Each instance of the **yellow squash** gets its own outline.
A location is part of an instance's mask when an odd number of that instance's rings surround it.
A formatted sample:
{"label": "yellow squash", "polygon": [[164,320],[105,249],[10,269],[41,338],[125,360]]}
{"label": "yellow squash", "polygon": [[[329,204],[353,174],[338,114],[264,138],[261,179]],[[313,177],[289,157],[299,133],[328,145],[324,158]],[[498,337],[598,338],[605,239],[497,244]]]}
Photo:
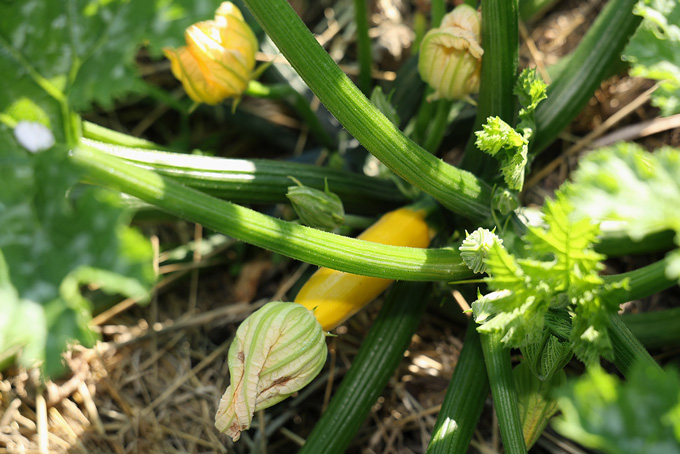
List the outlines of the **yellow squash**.
{"label": "yellow squash", "polygon": [[[294,301],[313,311],[318,321],[326,331],[333,329],[356,313],[380,294],[394,281],[391,280],[352,274],[321,267],[305,284]],[[385,214],[374,224],[357,237],[362,240],[389,245],[423,248],[428,247],[430,240],[430,230],[425,218],[427,211],[422,209],[416,210],[406,207]]]}

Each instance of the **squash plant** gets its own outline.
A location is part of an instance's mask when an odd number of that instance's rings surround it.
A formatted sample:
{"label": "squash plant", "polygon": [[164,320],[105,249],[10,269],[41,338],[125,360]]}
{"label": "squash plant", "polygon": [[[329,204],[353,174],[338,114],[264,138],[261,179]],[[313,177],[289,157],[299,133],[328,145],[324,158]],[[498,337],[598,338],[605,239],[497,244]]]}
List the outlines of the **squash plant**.
{"label": "squash plant", "polygon": [[[93,306],[80,289],[85,285],[143,300],[153,282],[148,241],[128,226],[131,214],[121,201],[121,194],[132,196],[151,207],[260,247],[338,272],[396,281],[351,368],[300,452],[344,452],[396,367],[429,300],[438,296],[430,282],[479,287],[464,346],[428,448],[429,453],[466,452],[489,389],[493,397],[506,453],[526,453],[556,409],[553,393],[559,388],[564,417],[556,428],[584,443],[617,453],[617,439],[625,429],[631,439],[648,441],[641,449],[679,445],[677,374],[662,371],[636,337],[654,338],[616,314],[620,304],[675,286],[680,278],[680,184],[680,151],[670,148],[651,154],[632,145],[619,145],[585,158],[577,174],[544,207],[539,222],[517,200],[532,163],[583,108],[601,82],[620,68],[622,54],[641,75],[662,79],[655,101],[667,115],[678,111],[679,7],[673,1],[609,0],[575,51],[553,69],[553,81],[546,85],[533,71],[518,71],[519,11],[517,1],[484,0],[465,9],[468,19],[481,9],[481,22],[468,26],[446,18],[444,1],[433,0],[431,26],[439,32],[424,36],[421,58],[434,58],[429,64],[406,65],[388,91],[371,90],[365,4],[355,1],[361,65],[361,91],[340,69],[285,0],[245,0],[243,5],[301,78],[338,121],[383,168],[383,178],[319,166],[269,160],[238,160],[186,154],[83,121],[79,116],[97,104],[108,108],[119,95],[138,93],[159,97],[187,115],[195,108],[188,100],[178,102],[140,79],[132,62],[141,42],[148,42],[151,56],[160,58],[162,48],[193,101],[217,103],[225,96],[276,97],[289,100],[318,142],[334,150],[339,144],[293,86],[261,84],[255,80],[266,68],[254,68],[252,56],[238,54],[241,38],[253,52],[254,36],[250,31],[228,36],[230,22],[244,30],[249,19],[211,1],[108,2],[27,0],[0,5],[0,66],[6,86],[0,93],[0,175],[4,187],[0,195],[0,361],[40,366],[47,377],[61,372],[60,354],[72,340],[90,345],[96,338],[88,326]],[[285,202],[291,176],[299,185],[342,200],[345,211],[376,217],[389,210],[425,210],[432,220],[433,242],[400,243],[349,237],[273,217],[243,205]],[[460,167],[450,165],[436,156],[452,119],[463,110],[461,100],[443,99],[447,93],[475,104],[475,116]],[[607,388],[627,399],[639,392],[647,375],[664,391],[639,404],[659,409],[664,417],[648,427],[637,426],[630,408],[607,401]],[[426,87],[414,74],[435,65],[451,42],[465,51],[475,50],[467,72],[446,71],[425,80],[467,84],[463,94],[460,87]],[[670,251],[661,261],[623,275],[600,276],[606,257],[651,250]],[[591,401],[621,414],[620,432],[598,425],[588,404],[587,381],[596,382],[602,395]],[[277,303],[251,321],[280,329],[276,317],[304,317],[290,304]],[[585,381],[564,387],[564,366],[574,355],[589,368]],[[597,369],[600,358],[609,359],[631,382],[621,386]],[[214,46],[233,39],[238,44],[228,52],[238,71],[225,65]],[[326,358],[323,348],[303,374],[300,385],[308,383]],[[237,74],[241,84],[227,91],[222,70]],[[669,311],[668,317],[655,319],[655,331],[678,321]],[[509,349],[518,348],[523,361],[513,370]],[[252,366],[235,350],[229,365]],[[237,342],[262,340],[244,328]],[[314,321],[298,324],[314,330],[312,338],[324,340]],[[324,196],[308,192],[313,213]],[[273,405],[295,390],[267,397]],[[461,244],[451,239],[480,227]],[[306,304],[321,311],[324,297]],[[297,353],[269,346],[278,355]],[[267,360],[257,351],[253,363]],[[349,291],[348,300],[363,298]]]}

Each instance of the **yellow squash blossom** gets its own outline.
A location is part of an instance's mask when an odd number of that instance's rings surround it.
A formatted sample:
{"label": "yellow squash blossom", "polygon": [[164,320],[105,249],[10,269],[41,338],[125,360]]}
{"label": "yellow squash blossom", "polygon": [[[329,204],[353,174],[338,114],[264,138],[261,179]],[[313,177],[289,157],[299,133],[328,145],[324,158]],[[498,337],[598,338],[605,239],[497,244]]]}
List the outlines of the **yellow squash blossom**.
{"label": "yellow squash blossom", "polygon": [[480,14],[473,8],[464,4],[458,6],[444,17],[440,27],[431,30],[426,34],[421,43],[418,65],[419,72],[423,80],[429,84],[435,91],[430,98],[431,100],[442,99],[452,100],[465,98],[479,91],[481,67],[481,63],[483,52],[481,45],[481,21]]}
{"label": "yellow squash blossom", "polygon": [[255,55],[258,45],[255,35],[245,21],[241,12],[235,5],[229,2],[223,2],[217,10],[214,20],[200,22],[188,27],[185,33],[186,46],[175,49],[167,48],[163,51],[171,63],[171,69],[175,77],[182,82],[184,88],[189,97],[196,102],[215,105],[227,98],[239,98],[247,87],[252,75],[255,64]]}

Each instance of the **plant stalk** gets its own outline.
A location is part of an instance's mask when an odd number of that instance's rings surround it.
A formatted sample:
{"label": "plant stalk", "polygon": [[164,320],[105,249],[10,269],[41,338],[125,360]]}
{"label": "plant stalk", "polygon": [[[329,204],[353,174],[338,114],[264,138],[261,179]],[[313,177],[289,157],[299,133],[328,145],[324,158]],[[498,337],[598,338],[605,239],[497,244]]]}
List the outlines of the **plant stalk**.
{"label": "plant stalk", "polygon": [[518,404],[518,394],[515,387],[510,358],[509,349],[505,348],[501,341],[501,335],[497,333],[481,333],[480,338],[494,404],[497,413],[505,454],[527,454]]}
{"label": "plant stalk", "polygon": [[476,117],[471,136],[467,144],[461,167],[489,181],[498,171],[498,163],[493,157],[478,149],[476,145],[474,132],[480,130],[490,116],[498,116],[509,124],[514,124],[516,101],[513,92],[517,77],[519,52],[519,37],[517,0],[498,1],[494,0],[482,0],[482,44],[484,51],[482,62],[480,90]]}
{"label": "plant stalk", "polygon": [[355,86],[319,44],[286,0],[245,0],[246,4],[262,27],[298,73],[326,107],[361,144],[398,175],[432,196],[450,210],[472,218],[487,217],[490,213],[490,187],[474,175],[456,168],[433,156],[409,139],[382,114]]}
{"label": "plant stalk", "polygon": [[81,139],[84,144],[156,172],[188,186],[235,203],[289,203],[286,195],[288,187],[295,185],[290,177],[294,177],[305,185],[324,191],[327,181],[329,189],[341,198],[345,207],[355,213],[368,214],[373,215],[405,204],[410,201],[400,192],[392,181],[364,176],[340,170],[299,163],[260,159],[234,159],[123,147],[86,139]]}
{"label": "plant stalk", "polygon": [[368,33],[369,26],[368,23],[368,12],[366,0],[354,0],[355,19],[357,30],[357,47],[359,66],[359,72],[358,85],[362,92],[366,97],[370,96],[372,82],[371,71],[372,59],[371,42]]}
{"label": "plant stalk", "polygon": [[195,222],[213,230],[266,249],[309,263],[351,273],[388,279],[421,281],[436,280],[455,280],[470,277],[471,273],[461,260],[458,251],[452,248],[434,249],[425,249],[390,246],[341,236],[281,220],[232,203],[221,200],[163,177],[152,171],[143,169],[96,149],[82,145],[72,149],[71,158],[86,171],[94,182],[129,194],[181,218]]}
{"label": "plant stalk", "polygon": [[470,319],[463,346],[439,414],[433,430],[433,434],[427,449],[427,454],[466,454],[476,426],[484,406],[485,399],[489,391],[489,386],[480,339],[476,329],[476,323]]}
{"label": "plant stalk", "polygon": [[537,106],[535,117],[537,130],[532,145],[532,153],[539,153],[544,150],[584,107],[604,79],[610,75],[611,68],[617,63],[630,37],[634,33],[641,21],[641,17],[631,13],[638,0],[609,0],[574,52],[569,57],[569,61],[557,78],[548,86],[547,99]]}

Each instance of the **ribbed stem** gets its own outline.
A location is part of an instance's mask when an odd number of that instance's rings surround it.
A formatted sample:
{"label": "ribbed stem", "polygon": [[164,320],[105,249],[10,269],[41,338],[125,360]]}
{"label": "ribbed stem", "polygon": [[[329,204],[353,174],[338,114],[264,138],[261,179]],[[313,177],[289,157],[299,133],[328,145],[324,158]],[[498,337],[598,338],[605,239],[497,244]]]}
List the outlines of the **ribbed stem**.
{"label": "ribbed stem", "polygon": [[453,376],[450,382],[427,449],[427,454],[466,454],[476,426],[484,406],[485,399],[489,391],[489,386],[482,349],[474,321],[470,320],[466,336]]}
{"label": "ribbed stem", "polygon": [[676,308],[630,314],[622,314],[621,319],[629,329],[634,336],[647,348],[658,348],[666,346],[680,346],[680,306]]}
{"label": "ribbed stem", "polygon": [[482,0],[482,46],[485,52],[482,58],[481,81],[477,113],[471,136],[467,145],[461,167],[487,180],[497,173],[498,165],[496,159],[476,148],[474,131],[480,131],[489,116],[498,116],[509,124],[514,124],[516,102],[513,90],[517,77],[519,49],[518,15],[517,0]]}
{"label": "ribbed stem", "polygon": [[371,43],[368,33],[369,26],[368,23],[368,14],[366,0],[354,0],[355,19],[357,30],[357,46],[359,66],[359,72],[358,85],[362,92],[366,96],[370,96],[372,82],[371,71],[372,58]]}
{"label": "ribbed stem", "polygon": [[369,413],[371,408],[394,373],[417,327],[423,312],[427,304],[425,298],[428,287],[427,283],[410,283],[398,282],[390,291],[380,312],[367,335],[351,367],[333,397],[328,408],[314,428],[299,453],[304,454],[339,454],[344,453]]}
{"label": "ribbed stem", "polygon": [[352,135],[358,139],[367,149],[397,174],[432,196],[452,211],[470,217],[486,217],[490,212],[490,187],[471,173],[463,171],[443,162],[418,146],[397,129],[356,87],[324,50],[285,0],[245,0],[246,4],[267,34],[271,38],[298,73],[328,109]]}
{"label": "ribbed stem", "polygon": [[327,181],[329,189],[342,199],[346,209],[352,212],[372,215],[406,204],[409,200],[400,192],[392,181],[311,165],[277,160],[253,159],[255,160],[233,159],[131,148],[106,144],[101,142],[83,139],[83,143],[112,155],[122,158],[144,168],[152,169],[158,173],[188,186],[237,203],[277,203],[288,202],[286,196],[287,188],[296,184],[289,177],[294,177],[307,186],[323,190]]}
{"label": "ribbed stem", "polygon": [[568,64],[548,88],[548,98],[537,107],[536,114],[537,131],[532,144],[532,153],[538,153],[547,147],[584,107],[604,79],[611,74],[611,67],[618,62],[621,54],[630,37],[635,31],[641,20],[640,16],[632,14],[632,9],[638,0],[610,0],[590,28],[575,51],[570,55]]}
{"label": "ribbed stem", "polygon": [[625,324],[617,313],[610,317],[610,325],[608,331],[611,339],[614,352],[614,363],[622,374],[627,375],[632,366],[638,363],[643,363],[647,365],[660,368],[658,364]]}
{"label": "ribbed stem", "polygon": [[95,182],[134,196],[176,216],[201,224],[206,227],[260,247],[265,248],[302,261],[356,274],[399,280],[457,280],[472,276],[469,270],[462,262],[456,249],[419,249],[384,245],[341,236],[277,219],[229,202],[218,199],[165,178],[152,171],[141,168],[93,148],[82,145],[72,150],[71,157],[87,172],[89,177]]}
{"label": "ribbed stem", "polygon": [[509,350],[503,346],[499,332],[489,334],[480,334],[480,338],[494,403],[497,415],[505,453],[510,454],[527,454],[518,404],[518,395],[515,387]]}
{"label": "ribbed stem", "polygon": [[665,258],[646,266],[630,272],[607,276],[601,276],[606,283],[611,283],[620,282],[627,279],[628,283],[627,288],[615,289],[610,292],[606,297],[611,301],[615,301],[620,304],[633,300],[647,297],[678,284],[676,280],[668,278],[665,271],[670,262],[670,258],[667,255]]}

